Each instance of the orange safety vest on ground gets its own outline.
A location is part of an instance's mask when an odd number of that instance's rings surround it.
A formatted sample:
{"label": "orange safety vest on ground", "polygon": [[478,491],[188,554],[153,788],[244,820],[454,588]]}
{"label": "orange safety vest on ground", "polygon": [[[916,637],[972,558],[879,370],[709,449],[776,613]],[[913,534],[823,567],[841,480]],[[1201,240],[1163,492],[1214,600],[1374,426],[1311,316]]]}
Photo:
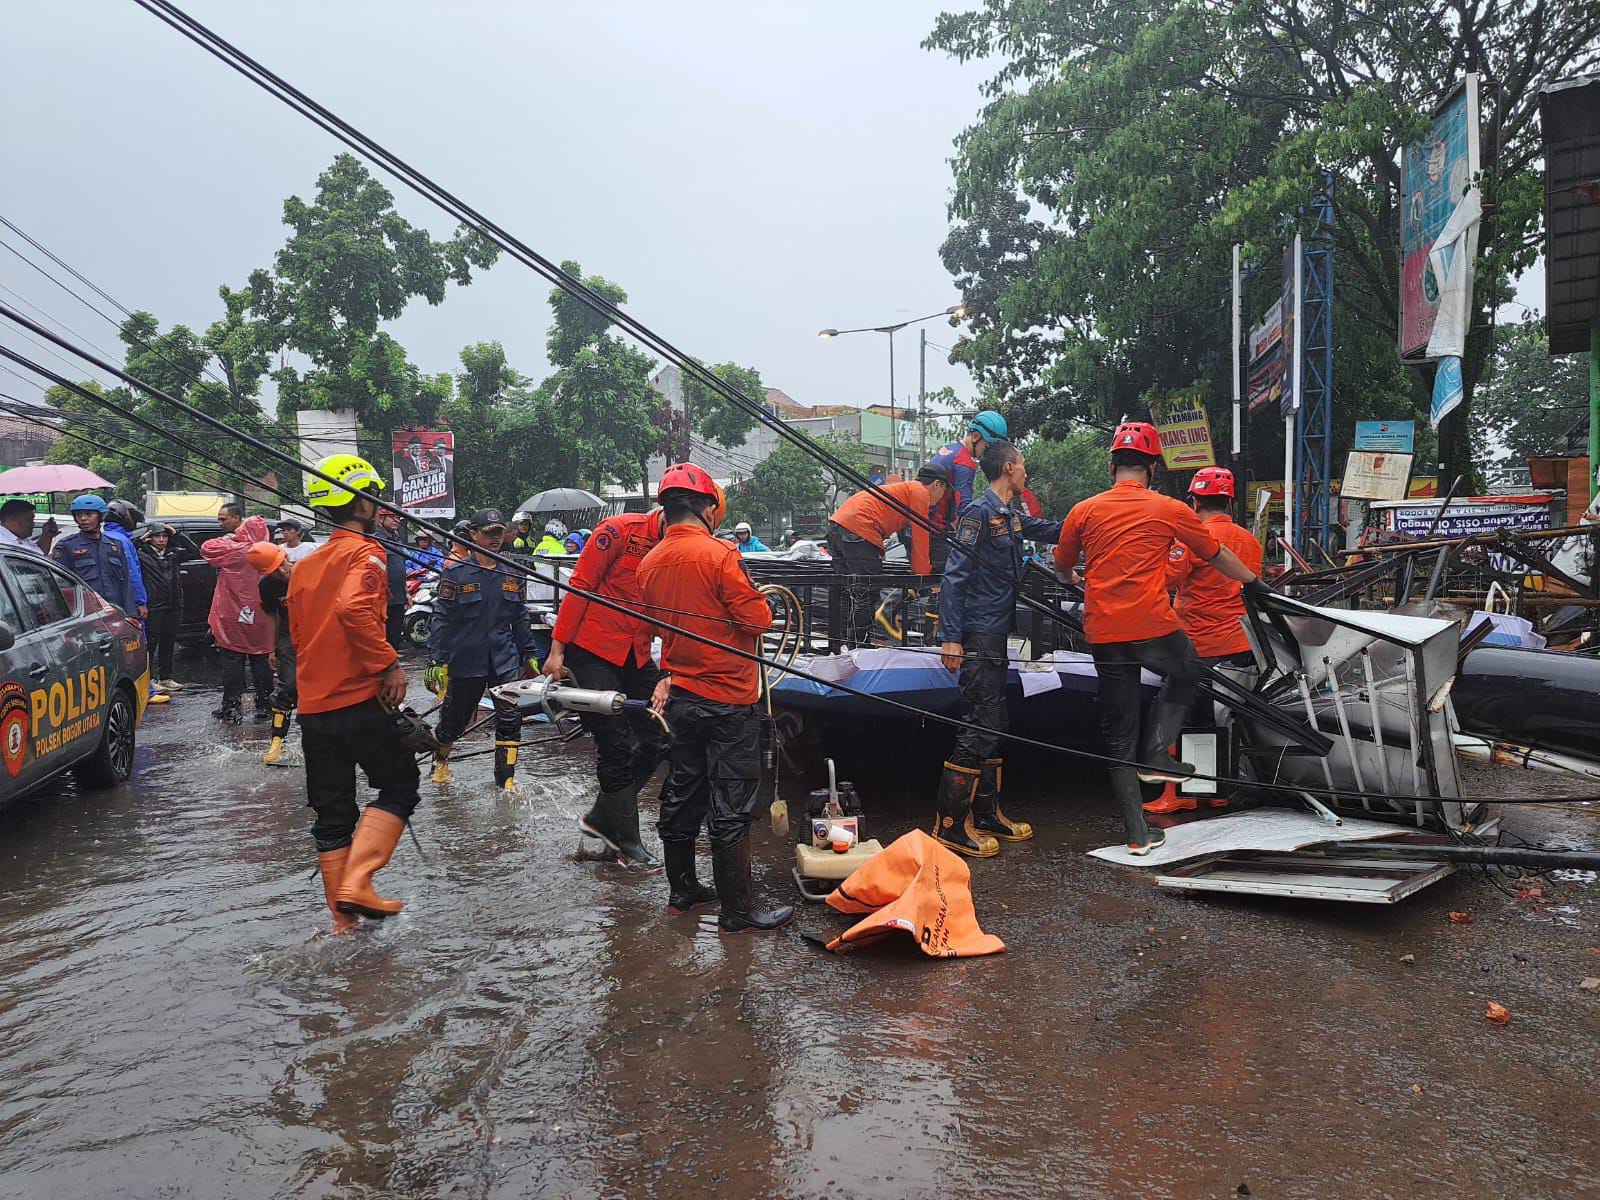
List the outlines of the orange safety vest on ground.
{"label": "orange safety vest on ground", "polygon": [[972,895],[970,870],[964,860],[919,829],[904,835],[859,867],[828,896],[827,904],[844,914],[871,914],[828,943],[827,949],[841,951],[859,948],[896,931],[909,933],[926,955],[942,958],[981,956],[1005,951],[1004,942],[979,928]]}
{"label": "orange safety vest on ground", "polygon": [[[1214,658],[1249,652],[1250,646],[1241,621],[1246,612],[1241,586],[1178,544],[1174,546],[1168,561],[1166,586],[1175,592],[1175,612],[1201,658]],[[1263,553],[1259,542],[1225,513],[1208,513],[1200,519],[1219,543],[1240,558],[1244,565],[1259,575],[1262,567]]]}
{"label": "orange safety vest on ground", "polygon": [[[904,513],[871,491],[862,490],[849,497],[829,519],[882,551],[886,538],[910,524],[909,566],[914,574],[926,576],[932,573],[929,545],[929,532],[925,525],[909,520]],[[932,501],[926,486],[918,481],[880,484],[882,491],[895,498],[901,505],[920,516],[928,516]]]}
{"label": "orange safety vest on ground", "polygon": [[696,521],[667,527],[660,543],[646,555],[636,570],[645,613],[718,643],[714,647],[678,634],[674,629],[662,628],[662,671],[672,677],[672,685],[704,699],[735,705],[755,704],[759,697],[759,668],[755,662],[718,648],[726,646],[749,653],[757,652],[760,635],[771,627],[772,613],[765,597],[751,584],[736,547],[715,538]]}
{"label": "orange safety vest on ground", "polygon": [[296,651],[298,706],[301,713],[312,714],[350,707],[378,695],[381,675],[399,661],[385,634],[388,599],[387,565],[384,547],[374,539],[341,527],[332,532],[322,548],[295,565],[288,591],[291,638]]}
{"label": "orange safety vest on ground", "polygon": [[1181,629],[1166,587],[1166,566],[1174,539],[1181,542],[1206,562],[1216,556],[1221,546],[1187,505],[1155,492],[1136,480],[1121,480],[1106,491],[1079,502],[1066,517],[1054,557],[1058,569],[1064,573],[1075,567],[1081,551],[1085,559],[1085,632],[1091,645],[1160,638]]}

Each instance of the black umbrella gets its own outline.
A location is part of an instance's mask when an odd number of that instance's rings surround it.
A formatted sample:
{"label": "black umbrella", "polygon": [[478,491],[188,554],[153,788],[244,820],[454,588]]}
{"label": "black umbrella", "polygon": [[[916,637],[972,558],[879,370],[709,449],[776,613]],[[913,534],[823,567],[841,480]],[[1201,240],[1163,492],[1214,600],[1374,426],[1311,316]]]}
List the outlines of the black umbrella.
{"label": "black umbrella", "polygon": [[563,487],[545,490],[530,497],[520,505],[518,511],[525,511],[535,515],[556,514],[602,508],[604,504],[602,498],[584,489],[573,487]]}

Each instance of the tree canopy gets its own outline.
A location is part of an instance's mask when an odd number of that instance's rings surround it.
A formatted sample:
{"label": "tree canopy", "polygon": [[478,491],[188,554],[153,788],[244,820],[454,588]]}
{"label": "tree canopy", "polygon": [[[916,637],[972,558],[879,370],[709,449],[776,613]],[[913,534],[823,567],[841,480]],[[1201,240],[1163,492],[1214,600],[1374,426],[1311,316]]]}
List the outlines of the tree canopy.
{"label": "tree canopy", "polygon": [[1498,328],[1495,332],[1493,357],[1481,383],[1473,415],[1474,448],[1481,462],[1508,457],[1519,461],[1527,455],[1561,452],[1567,433],[1577,426],[1586,432],[1589,404],[1588,355],[1569,355],[1553,359],[1548,356],[1548,331],[1542,319]]}
{"label": "tree canopy", "polygon": [[[1542,200],[1535,114],[1540,87],[1600,62],[1600,9],[1588,0],[1501,0],[1444,8],[1425,0],[1347,0],[1307,9],[1294,0],[1105,4],[1087,0],[988,0],[973,11],[942,14],[924,45],[964,60],[997,59],[978,120],[957,141],[952,229],[942,252],[969,305],[969,331],[956,356],[1003,393],[1016,430],[1062,431],[1073,418],[1113,419],[1137,410],[1144,394],[1223,374],[1227,354],[1229,247],[1243,241],[1254,261],[1271,262],[1328,171],[1334,180],[1336,389],[1383,416],[1404,417],[1426,404],[1427,382],[1396,362],[1399,148],[1422,133],[1432,109],[1464,71],[1483,75],[1487,202],[1476,288],[1480,327],[1535,256]],[[1466,465],[1465,410],[1446,424],[1446,457]],[[1480,370],[1487,344],[1477,338],[1465,364],[1469,390]]]}

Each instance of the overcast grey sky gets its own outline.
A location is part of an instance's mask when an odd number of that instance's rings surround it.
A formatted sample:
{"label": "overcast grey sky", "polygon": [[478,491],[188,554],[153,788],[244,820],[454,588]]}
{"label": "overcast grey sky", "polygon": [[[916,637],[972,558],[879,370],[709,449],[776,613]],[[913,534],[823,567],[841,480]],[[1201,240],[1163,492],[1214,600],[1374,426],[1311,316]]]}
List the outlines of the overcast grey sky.
{"label": "overcast grey sky", "polygon": [[[584,3],[386,0],[190,0],[185,9],[554,259],[572,258],[627,288],[630,312],[694,355],[749,364],[800,402],[866,404],[887,400],[887,348],[880,334],[820,340],[818,328],[895,322],[960,300],[937,255],[946,226],[951,139],[976,116],[983,72],[918,48],[942,6],[937,0],[757,3],[722,0],[590,0]],[[126,304],[201,329],[220,314],[217,284],[239,285],[282,245],[282,201],[292,192],[307,198],[338,148],[331,139],[127,0],[0,0],[0,211]],[[417,301],[391,329],[424,371],[455,370],[463,344],[500,339],[517,369],[544,375],[548,284],[505,259],[435,309]],[[1,250],[0,281],[104,346],[116,346],[110,327]],[[445,237],[453,223],[387,178],[403,215]],[[915,395],[915,332],[897,337],[899,397]],[[929,385],[973,393],[968,376],[930,352]],[[0,389],[28,396],[11,376],[0,376]],[[952,331],[935,323],[929,336],[948,345]]]}

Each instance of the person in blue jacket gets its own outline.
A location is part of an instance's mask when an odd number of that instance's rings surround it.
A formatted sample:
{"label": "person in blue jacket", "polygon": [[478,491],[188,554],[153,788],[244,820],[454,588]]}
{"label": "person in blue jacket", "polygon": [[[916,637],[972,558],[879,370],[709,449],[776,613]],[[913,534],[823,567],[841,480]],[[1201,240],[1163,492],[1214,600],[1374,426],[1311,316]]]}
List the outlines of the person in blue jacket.
{"label": "person in blue jacket", "polygon": [[404,554],[409,569],[433,572],[441,570],[444,564],[444,554],[434,546],[431,532],[424,527],[416,533],[412,545]]}
{"label": "person in blue jacket", "polygon": [[[506,572],[491,555],[500,549],[507,525],[499,509],[484,509],[472,515],[469,533],[476,547],[488,553],[472,552],[467,558],[449,561],[441,573],[434,603],[429,642],[430,665],[424,675],[425,686],[443,697],[436,735],[441,745],[436,753],[432,781],[441,784],[451,781],[448,758],[452,743],[463,734],[476,715],[479,702],[487,688],[537,674],[533,636],[524,601],[524,579]],[[509,793],[516,794],[515,773],[522,717],[516,704],[496,700],[495,784]]]}
{"label": "person in blue jacket", "polygon": [[[120,543],[129,562],[135,600],[138,607],[138,618],[148,640],[148,591],[144,582],[142,566],[137,548],[130,535],[143,524],[143,513],[125,500],[113,499],[108,504],[103,526],[104,534]],[[149,689],[149,702],[160,704],[169,702],[170,697],[157,681],[156,674],[152,671]]]}
{"label": "person in blue jacket", "polygon": [[740,554],[747,554],[761,552],[768,552],[769,548],[753,532],[751,525],[747,522],[740,522],[734,526],[735,544]]}
{"label": "person in blue jacket", "polygon": [[84,494],[75,498],[68,508],[79,531],[55,542],[51,557],[109,603],[118,606],[131,619],[137,619],[139,606],[132,585],[133,576],[128,557],[120,541],[105,534],[104,518],[109,508],[103,499],[93,494]]}
{"label": "person in blue jacket", "polygon": [[1021,841],[1033,836],[1030,824],[1008,820],[1000,809],[1002,735],[1008,727],[1006,700],[1008,646],[1023,569],[1023,542],[1059,540],[1062,523],[1025,515],[1010,505],[1027,485],[1024,454],[1008,441],[993,441],[982,454],[981,467],[990,487],[958,512],[940,595],[941,662],[949,672],[959,671],[963,720],[982,729],[961,729],[945,768],[936,803],[935,839],[972,858],[998,854],[998,840]]}

